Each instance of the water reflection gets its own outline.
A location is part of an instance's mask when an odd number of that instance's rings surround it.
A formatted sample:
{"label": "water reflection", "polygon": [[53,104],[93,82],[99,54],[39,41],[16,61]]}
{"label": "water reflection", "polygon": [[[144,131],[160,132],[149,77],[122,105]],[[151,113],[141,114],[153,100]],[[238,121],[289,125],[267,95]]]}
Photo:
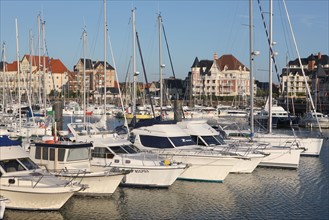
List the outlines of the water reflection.
{"label": "water reflection", "polygon": [[26,211],[10,210],[6,209],[5,212],[4,219],[7,220],[32,220],[30,219],[37,220],[43,220],[47,219],[56,220],[63,220],[64,218],[60,212],[56,211]]}
{"label": "water reflection", "polygon": [[[328,219],[329,213],[328,177],[329,173],[329,144],[327,140],[322,149],[320,157],[301,157],[299,168],[294,170],[263,168],[258,168],[251,174],[229,174],[223,184],[215,183],[176,181],[169,189],[154,189],[120,188],[110,197],[91,198],[87,197],[73,197],[68,202],[59,212],[27,212],[6,210],[5,219],[106,219]],[[328,137],[329,131],[326,131]]]}
{"label": "water reflection", "polygon": [[73,196],[67,203],[60,211],[65,219],[119,219],[120,215],[118,209],[118,204],[117,200],[110,196],[100,197],[77,196]]}

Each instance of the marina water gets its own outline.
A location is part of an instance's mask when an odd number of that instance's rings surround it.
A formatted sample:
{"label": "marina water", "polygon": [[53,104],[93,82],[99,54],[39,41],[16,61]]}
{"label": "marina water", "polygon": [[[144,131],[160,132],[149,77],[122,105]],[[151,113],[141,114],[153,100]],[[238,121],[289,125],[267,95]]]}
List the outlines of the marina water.
{"label": "marina water", "polygon": [[[111,197],[82,197],[76,196],[72,197],[60,211],[50,212],[37,212],[6,210],[4,219],[114,219],[329,219],[329,141],[325,141],[320,157],[301,157],[299,168],[295,170],[264,168],[256,168],[252,174],[229,174],[224,183],[177,181],[168,189],[118,188]],[[112,128],[124,122],[117,120],[108,120],[108,125]],[[324,135],[329,138],[329,131],[325,129]]]}

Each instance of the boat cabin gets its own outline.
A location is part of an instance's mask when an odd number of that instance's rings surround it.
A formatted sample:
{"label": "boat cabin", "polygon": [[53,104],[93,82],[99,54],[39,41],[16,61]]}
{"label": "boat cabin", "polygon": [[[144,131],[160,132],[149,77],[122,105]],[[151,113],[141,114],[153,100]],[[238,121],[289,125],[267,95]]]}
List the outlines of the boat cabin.
{"label": "boat cabin", "polygon": [[40,141],[31,146],[30,153],[31,158],[38,164],[45,167],[49,170],[54,171],[58,171],[63,169],[68,170],[83,170],[90,171],[90,149],[93,145],[90,143],[79,143],[67,141],[58,141],[54,142]]}

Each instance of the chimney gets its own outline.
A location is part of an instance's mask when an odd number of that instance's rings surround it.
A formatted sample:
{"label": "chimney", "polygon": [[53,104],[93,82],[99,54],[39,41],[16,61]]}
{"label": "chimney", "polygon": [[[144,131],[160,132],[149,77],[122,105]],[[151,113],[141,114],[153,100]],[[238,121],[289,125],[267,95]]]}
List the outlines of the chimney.
{"label": "chimney", "polygon": [[318,52],[318,59],[320,62],[321,58],[321,54],[322,53]]}
{"label": "chimney", "polygon": [[309,71],[313,71],[314,70],[315,62],[315,58],[313,54],[312,53],[308,60],[308,69]]}
{"label": "chimney", "polygon": [[218,58],[218,57],[217,53],[214,53],[214,60],[217,60]]}

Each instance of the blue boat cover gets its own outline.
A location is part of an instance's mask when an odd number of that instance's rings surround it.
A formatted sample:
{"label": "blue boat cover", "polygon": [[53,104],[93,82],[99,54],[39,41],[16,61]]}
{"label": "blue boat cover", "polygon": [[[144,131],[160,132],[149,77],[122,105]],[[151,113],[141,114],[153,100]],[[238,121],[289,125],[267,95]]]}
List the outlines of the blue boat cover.
{"label": "blue boat cover", "polygon": [[156,118],[157,119],[152,118],[150,119],[141,119],[136,123],[135,124],[133,127],[134,128],[145,127],[154,125],[159,124],[175,124],[178,122],[174,120],[162,121]]}
{"label": "blue boat cover", "polygon": [[13,140],[8,137],[8,135],[2,135],[4,136],[0,136],[0,147],[3,146],[8,146],[21,145],[22,141],[20,139],[14,140]]}

